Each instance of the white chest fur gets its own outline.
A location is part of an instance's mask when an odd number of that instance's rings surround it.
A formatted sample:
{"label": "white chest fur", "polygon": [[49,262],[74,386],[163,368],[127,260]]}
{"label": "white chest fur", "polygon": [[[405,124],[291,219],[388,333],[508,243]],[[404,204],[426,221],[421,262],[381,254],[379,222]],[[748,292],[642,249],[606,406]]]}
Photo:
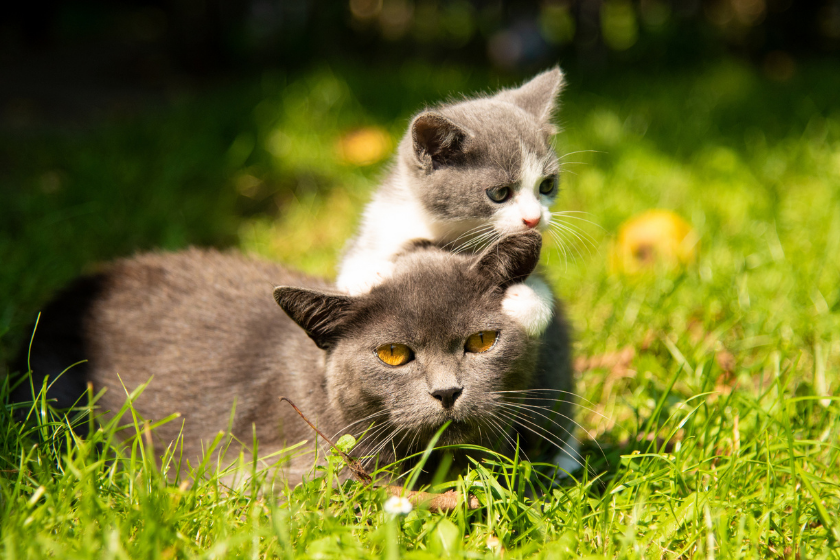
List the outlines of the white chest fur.
{"label": "white chest fur", "polygon": [[398,201],[392,197],[386,198],[379,193],[367,206],[364,213],[359,235],[341,263],[336,283],[339,288],[353,295],[364,293],[393,274],[393,263],[391,259],[410,241],[416,239],[435,239],[432,221],[419,202],[413,196],[401,196]]}

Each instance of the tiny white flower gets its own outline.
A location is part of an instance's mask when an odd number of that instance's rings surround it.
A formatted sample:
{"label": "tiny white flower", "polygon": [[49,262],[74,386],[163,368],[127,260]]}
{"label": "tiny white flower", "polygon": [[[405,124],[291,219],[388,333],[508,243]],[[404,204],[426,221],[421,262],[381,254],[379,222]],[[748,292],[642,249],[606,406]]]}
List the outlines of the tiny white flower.
{"label": "tiny white flower", "polygon": [[405,515],[412,511],[413,506],[407,498],[403,497],[391,496],[384,504],[383,508],[386,513],[397,515]]}

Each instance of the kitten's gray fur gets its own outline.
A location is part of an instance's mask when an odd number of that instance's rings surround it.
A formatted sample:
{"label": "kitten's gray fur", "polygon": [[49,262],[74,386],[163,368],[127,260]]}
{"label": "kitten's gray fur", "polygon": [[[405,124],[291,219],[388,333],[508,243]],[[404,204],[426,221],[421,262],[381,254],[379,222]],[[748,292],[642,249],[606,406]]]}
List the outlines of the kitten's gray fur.
{"label": "kitten's gray fur", "polygon": [[[549,210],[558,190],[543,196],[538,187],[545,178],[557,177],[561,168],[550,141],[556,131],[552,121],[558,95],[563,86],[563,73],[556,67],[537,76],[519,88],[504,90],[494,95],[447,104],[423,111],[414,117],[401,143],[391,172],[365,209],[359,233],[347,246],[339,271],[337,286],[353,294],[363,293],[389,276],[394,268],[392,258],[412,239],[427,239],[456,251],[462,248],[481,249],[502,235],[524,231],[532,227],[547,228],[551,218]],[[516,194],[500,204],[489,199],[486,190],[508,186]],[[539,220],[539,226],[528,225],[526,218]]]}
{"label": "kitten's gray fur", "polygon": [[[539,258],[540,236],[534,231],[506,237],[478,255],[454,255],[428,243],[413,244],[397,258],[397,273],[367,294],[356,297],[337,292],[323,280],[292,272],[280,266],[235,255],[195,249],[173,254],[148,254],[116,262],[97,275],[80,279],[44,310],[32,346],[31,363],[36,388],[47,374],[52,379],[69,365],[84,359],[90,361],[70,369],[54,384],[49,394],[59,407],[70,407],[90,381],[96,390],[108,389],[98,404],[101,410],[117,411],[126,399],[122,384],[130,391],[154,377],[134,406],[144,418],[155,420],[178,411],[182,414],[184,455],[193,464],[220,430],[227,430],[230,410],[236,400],[232,434],[249,443],[254,424],[262,456],[305,439],[313,442],[313,432],[279,397],[290,397],[328,436],[362,432],[372,423],[391,422],[388,433],[396,434],[392,447],[382,449],[384,461],[424,447],[430,435],[446,420],[453,421],[442,442],[494,444],[501,424],[498,402],[510,394],[492,392],[539,388],[571,391],[569,333],[560,308],[542,339],[531,337],[501,309],[506,288],[530,274]],[[374,349],[385,343],[404,343],[415,349],[415,360],[401,367],[388,367],[375,356]],[[495,348],[482,354],[464,353],[464,338],[483,329],[501,332]],[[179,420],[159,427],[154,435],[158,451],[175,440],[182,425]],[[285,472],[293,484],[311,467],[311,456],[294,459]],[[463,393],[449,408],[431,395],[436,389],[462,387]],[[24,383],[13,397],[21,401],[30,399],[29,383]],[[565,426],[569,404],[560,404],[556,421]],[[363,440],[355,455],[363,454],[383,438],[367,443]],[[294,285],[273,290],[284,315],[270,299],[273,284]],[[548,426],[557,441],[567,439],[561,428]],[[26,371],[26,351],[17,366]],[[528,421],[546,424],[537,414]],[[358,421],[383,410],[369,421]]]}

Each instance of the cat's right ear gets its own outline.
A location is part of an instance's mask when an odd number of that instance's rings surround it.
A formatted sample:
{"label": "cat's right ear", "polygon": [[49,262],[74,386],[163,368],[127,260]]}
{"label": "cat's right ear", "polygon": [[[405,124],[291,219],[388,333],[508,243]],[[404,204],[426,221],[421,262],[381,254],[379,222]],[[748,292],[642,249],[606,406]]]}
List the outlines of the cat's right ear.
{"label": "cat's right ear", "polygon": [[320,348],[326,350],[330,348],[335,341],[341,334],[353,302],[352,296],[331,294],[308,289],[284,286],[279,286],[274,289],[273,294],[275,300],[291,319],[297,323],[316,344]]}
{"label": "cat's right ear", "polygon": [[542,237],[539,232],[532,230],[527,232],[508,235],[486,248],[471,267],[483,276],[490,279],[493,283],[504,288],[511,284],[525,280],[535,268],[539,260],[542,241]]}
{"label": "cat's right ear", "polygon": [[467,131],[442,115],[434,112],[424,112],[414,118],[410,127],[412,140],[413,152],[419,163],[425,167],[434,167],[445,164],[454,160],[463,153],[463,146],[469,135]]}
{"label": "cat's right ear", "polygon": [[518,88],[503,91],[498,96],[513,103],[534,116],[544,129],[551,134],[557,133],[551,122],[557,106],[557,99],[564,86],[564,74],[556,65],[555,67],[536,76]]}

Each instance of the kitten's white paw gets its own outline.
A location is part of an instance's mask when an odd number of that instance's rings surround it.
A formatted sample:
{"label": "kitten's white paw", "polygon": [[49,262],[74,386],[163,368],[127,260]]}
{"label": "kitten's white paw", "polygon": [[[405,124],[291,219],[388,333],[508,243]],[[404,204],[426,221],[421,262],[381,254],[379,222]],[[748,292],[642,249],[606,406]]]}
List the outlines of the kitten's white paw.
{"label": "kitten's white paw", "polygon": [[387,261],[382,261],[366,266],[359,266],[342,270],[336,282],[337,287],[341,290],[353,295],[361,295],[367,293],[374,287],[382,283],[393,275],[395,267],[394,263]]}
{"label": "kitten's white paw", "polygon": [[524,283],[514,284],[507,288],[502,304],[503,311],[515,321],[521,325],[530,336],[536,337],[542,334],[549,324],[553,315],[553,295],[549,287],[539,278],[531,276]]}

